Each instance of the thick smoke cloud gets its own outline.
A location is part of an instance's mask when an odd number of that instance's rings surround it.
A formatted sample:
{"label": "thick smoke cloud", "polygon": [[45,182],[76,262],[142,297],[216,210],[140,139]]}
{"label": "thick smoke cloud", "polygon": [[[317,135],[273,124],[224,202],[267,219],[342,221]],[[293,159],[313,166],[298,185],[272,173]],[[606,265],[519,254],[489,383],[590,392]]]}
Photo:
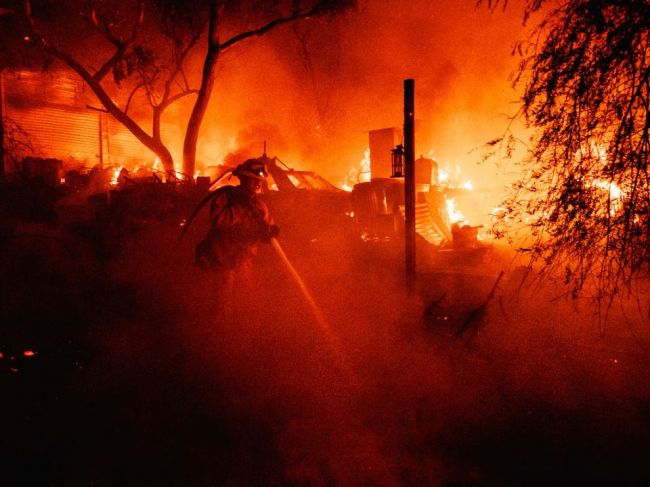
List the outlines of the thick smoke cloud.
{"label": "thick smoke cloud", "polygon": [[403,124],[403,79],[415,78],[417,131],[416,148],[418,154],[433,155],[443,164],[460,165],[467,178],[496,177],[498,169],[477,165],[481,152],[474,150],[503,131],[507,115],[515,111],[516,92],[511,88],[509,77],[519,60],[511,55],[513,44],[524,37],[520,8],[514,2],[506,12],[490,13],[487,8],[475,8],[473,1],[445,2],[407,2],[369,1],[360,4],[357,10],[330,20],[316,19],[282,29],[238,47],[223,56],[215,94],[203,133],[208,144],[212,133],[228,133],[235,137],[238,132],[262,124],[276,124],[282,137],[267,140],[271,153],[292,161],[296,166],[318,170],[336,182],[358,163],[368,145],[367,131]]}
{"label": "thick smoke cloud", "polygon": [[[161,227],[133,236],[116,253],[109,270],[116,300],[101,305],[100,312],[111,306],[110,320],[96,318],[89,329],[96,354],[72,390],[88,391],[80,425],[63,413],[64,423],[96,447],[85,451],[74,442],[55,456],[63,467],[60,478],[136,484],[153,480],[190,485],[514,485],[556,483],[566,476],[588,475],[595,482],[640,479],[639,441],[647,436],[645,396],[650,392],[644,380],[648,359],[623,330],[633,326],[642,347],[649,342],[643,319],[630,314],[624,327],[618,311],[609,318],[605,342],[588,309],[575,309],[575,303],[554,301],[555,290],[547,286],[521,284],[522,272],[507,272],[479,327],[457,337],[455,316],[483,302],[499,270],[507,268],[508,255],[490,254],[491,262],[434,273],[421,280],[421,297],[405,297],[399,264],[352,258],[349,247],[312,255],[308,249],[289,255],[312,292],[341,346],[336,350],[324,336],[301,293],[271,248],[263,248],[257,261],[253,292],[240,294],[238,319],[231,322],[219,320],[220,298],[212,276],[190,266],[191,244],[173,248],[174,231]],[[436,314],[422,314],[428,300],[443,296],[438,311],[451,317],[441,321]],[[340,365],[342,355],[354,369],[353,381]],[[68,458],[80,458],[81,471]],[[104,424],[113,433],[103,439]],[[119,476],[125,465],[130,473]],[[73,401],[70,390],[64,400]]]}

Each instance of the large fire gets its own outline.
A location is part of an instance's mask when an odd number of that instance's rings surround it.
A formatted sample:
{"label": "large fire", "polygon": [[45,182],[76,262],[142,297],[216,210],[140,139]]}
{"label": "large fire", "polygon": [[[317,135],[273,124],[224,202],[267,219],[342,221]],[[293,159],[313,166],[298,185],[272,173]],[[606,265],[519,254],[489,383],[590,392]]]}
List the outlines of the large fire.
{"label": "large fire", "polygon": [[[437,165],[437,180],[438,184],[433,186],[430,190],[436,190],[443,191],[448,189],[455,190],[463,190],[469,192],[474,191],[474,185],[471,179],[467,179],[462,176],[460,164],[455,164],[452,169],[452,165],[448,162],[443,165]],[[351,168],[343,180],[339,183],[339,187],[347,191],[352,191],[354,185],[363,182],[367,182],[371,180],[371,167],[370,150],[366,149],[361,160],[356,167]],[[443,194],[445,205],[441,210],[445,212],[446,218],[450,225],[461,223],[465,225],[471,225],[469,220],[458,205],[457,198]],[[490,212],[486,210],[485,215],[489,216]],[[485,238],[485,234],[481,234],[481,238]],[[429,151],[428,154],[433,154],[433,151]]]}

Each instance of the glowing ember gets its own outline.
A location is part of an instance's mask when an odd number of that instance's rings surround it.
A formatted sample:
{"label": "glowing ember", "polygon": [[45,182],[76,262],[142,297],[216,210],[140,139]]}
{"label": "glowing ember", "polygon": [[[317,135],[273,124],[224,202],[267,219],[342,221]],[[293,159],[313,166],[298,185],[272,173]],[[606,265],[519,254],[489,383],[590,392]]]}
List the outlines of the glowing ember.
{"label": "glowing ember", "polygon": [[23,352],[23,355],[26,357],[34,357],[36,354],[37,353],[31,350],[27,350]]}
{"label": "glowing ember", "polygon": [[348,173],[343,181],[338,184],[339,188],[351,192],[355,184],[364,182],[368,182],[371,180],[370,149],[368,148],[364,151],[364,155],[357,168],[352,168]]}

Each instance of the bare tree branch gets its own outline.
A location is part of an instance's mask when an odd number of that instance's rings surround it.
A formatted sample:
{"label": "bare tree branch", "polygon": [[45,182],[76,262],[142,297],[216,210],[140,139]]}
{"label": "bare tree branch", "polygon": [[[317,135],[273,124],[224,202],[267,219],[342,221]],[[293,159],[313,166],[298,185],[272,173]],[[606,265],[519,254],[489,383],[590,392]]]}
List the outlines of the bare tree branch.
{"label": "bare tree branch", "polygon": [[306,19],[314,16],[320,13],[324,9],[320,3],[315,6],[305,11],[299,12],[295,12],[290,15],[274,19],[263,26],[257,29],[250,30],[236,35],[221,44],[220,47],[222,52],[237,43],[249,38],[261,36],[273,29],[281,25],[302,19]]}

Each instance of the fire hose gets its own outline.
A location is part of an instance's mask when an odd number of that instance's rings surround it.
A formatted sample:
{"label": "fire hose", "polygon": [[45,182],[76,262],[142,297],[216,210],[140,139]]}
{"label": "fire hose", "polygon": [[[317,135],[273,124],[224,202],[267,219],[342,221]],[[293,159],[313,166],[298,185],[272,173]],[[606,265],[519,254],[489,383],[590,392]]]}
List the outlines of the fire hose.
{"label": "fire hose", "polygon": [[338,337],[334,332],[332,328],[327,321],[320,307],[316,302],[303,280],[287,256],[276,238],[271,238],[271,245],[289,272],[297,286],[300,290],[314,316],[317,325],[324,336],[328,346],[337,359],[339,365],[348,378],[351,384],[357,385],[358,381],[354,371]]}
{"label": "fire hose", "polygon": [[[357,378],[347,356],[344,351],[340,341],[327,321],[321,309],[318,305],[301,277],[285,253],[277,239],[272,236],[270,240],[271,245],[287,269],[303,296],[314,316],[317,325],[324,336],[328,346],[337,359],[340,367],[347,377],[350,383],[356,386],[358,382]],[[185,223],[177,241],[177,245],[179,245],[192,222],[204,205],[216,196],[216,192],[209,192],[201,201],[194,210],[189,218]],[[217,180],[222,178],[227,172],[218,177]]]}

